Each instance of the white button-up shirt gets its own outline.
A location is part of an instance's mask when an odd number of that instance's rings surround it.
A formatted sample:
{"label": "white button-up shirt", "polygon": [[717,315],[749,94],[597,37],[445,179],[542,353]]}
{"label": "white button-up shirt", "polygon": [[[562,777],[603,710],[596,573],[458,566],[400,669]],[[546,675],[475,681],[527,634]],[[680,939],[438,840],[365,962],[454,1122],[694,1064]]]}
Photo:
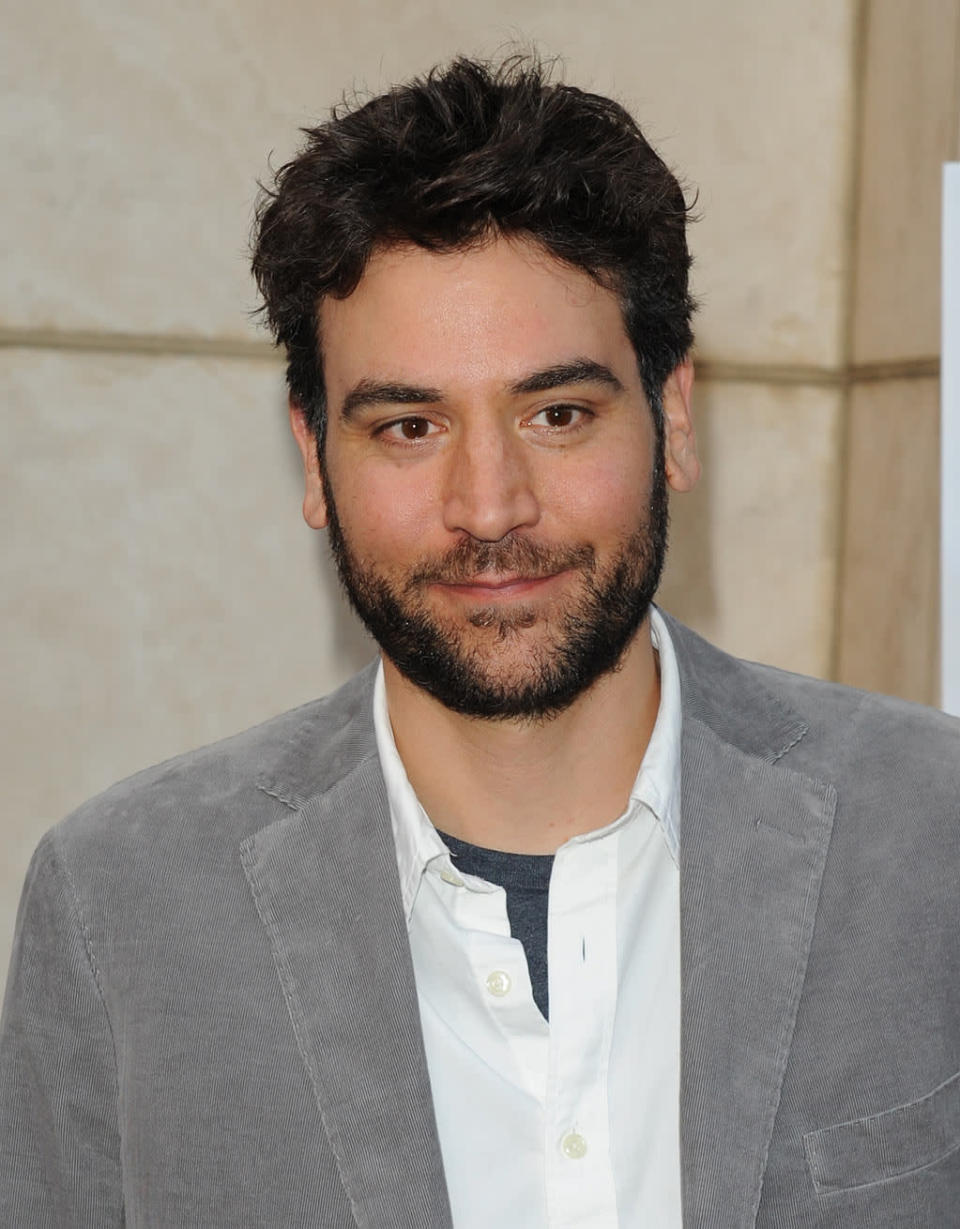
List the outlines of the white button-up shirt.
{"label": "white button-up shirt", "polygon": [[678,672],[669,633],[656,609],[651,610],[651,632],[660,660],[661,701],[656,722],[625,813],[604,828],[574,837],[557,850],[550,879],[548,923],[549,1026],[534,1003],[523,945],[510,935],[504,889],[458,870],[407,780],[392,734],[381,667],[374,694],[375,729],[391,814],[441,1149],[456,1229],[641,1229],[678,1229],[681,1224],[678,1108],[680,1023],[678,842],[681,708]]}

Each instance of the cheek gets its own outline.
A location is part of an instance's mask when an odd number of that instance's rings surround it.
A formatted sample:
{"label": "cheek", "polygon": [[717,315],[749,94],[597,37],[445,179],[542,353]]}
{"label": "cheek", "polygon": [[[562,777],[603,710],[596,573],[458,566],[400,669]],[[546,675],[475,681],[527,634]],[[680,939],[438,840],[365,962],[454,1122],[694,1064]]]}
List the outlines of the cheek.
{"label": "cheek", "polygon": [[577,533],[584,537],[609,535],[619,538],[634,531],[646,512],[650,498],[652,474],[650,465],[640,464],[632,453],[624,449],[561,476],[553,501],[559,523],[565,526],[568,533]]}
{"label": "cheek", "polygon": [[428,540],[431,522],[438,519],[436,498],[431,496],[428,484],[411,472],[404,472],[397,467],[361,463],[343,470],[349,473],[349,479],[339,479],[334,472],[330,474],[338,515],[348,543],[361,555],[381,560],[386,564],[420,553]]}

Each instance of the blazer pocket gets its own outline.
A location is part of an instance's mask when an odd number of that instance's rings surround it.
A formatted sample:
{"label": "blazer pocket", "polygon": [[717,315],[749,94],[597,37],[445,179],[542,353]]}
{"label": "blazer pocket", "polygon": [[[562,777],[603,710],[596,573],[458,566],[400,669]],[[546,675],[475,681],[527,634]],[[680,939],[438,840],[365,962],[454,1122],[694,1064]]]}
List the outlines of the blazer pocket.
{"label": "blazer pocket", "polygon": [[847,1122],[805,1134],[803,1140],[808,1167],[818,1193],[826,1194],[849,1190],[901,1177],[934,1164],[960,1147],[960,1072],[923,1097],[867,1118]]}

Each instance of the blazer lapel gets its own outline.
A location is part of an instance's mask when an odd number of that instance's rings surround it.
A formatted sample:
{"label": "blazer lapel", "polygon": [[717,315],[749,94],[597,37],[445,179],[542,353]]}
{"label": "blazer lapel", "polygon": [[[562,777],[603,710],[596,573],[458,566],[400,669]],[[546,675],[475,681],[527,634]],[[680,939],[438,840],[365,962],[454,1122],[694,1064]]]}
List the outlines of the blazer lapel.
{"label": "blazer lapel", "polygon": [[736,663],[671,624],[679,650],[684,711],[681,816],[681,1157],[684,1229],[744,1229],[755,1224],[766,1160],[812,938],[819,891],[836,803],[835,788],[787,768],[781,757],[804,736],[805,727]]}
{"label": "blazer lapel", "polygon": [[241,858],[262,920],[269,933],[273,954],[300,1051],[312,1083],[321,1117],[358,1225],[364,1229],[401,1225],[449,1229],[451,1221],[422,1038],[413,972],[389,817],[378,761],[371,752],[335,785],[243,843]]}

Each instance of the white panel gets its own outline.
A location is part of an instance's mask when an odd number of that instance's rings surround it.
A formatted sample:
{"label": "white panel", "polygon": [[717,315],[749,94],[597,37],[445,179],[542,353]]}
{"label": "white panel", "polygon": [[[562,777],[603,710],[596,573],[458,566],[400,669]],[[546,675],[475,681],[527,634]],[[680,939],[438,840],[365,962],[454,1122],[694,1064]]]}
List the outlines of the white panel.
{"label": "white panel", "polygon": [[944,165],[943,226],[943,275],[942,352],[941,476],[942,493],[941,514],[941,651],[942,671],[941,688],[942,706],[946,711],[960,716],[960,162]]}

